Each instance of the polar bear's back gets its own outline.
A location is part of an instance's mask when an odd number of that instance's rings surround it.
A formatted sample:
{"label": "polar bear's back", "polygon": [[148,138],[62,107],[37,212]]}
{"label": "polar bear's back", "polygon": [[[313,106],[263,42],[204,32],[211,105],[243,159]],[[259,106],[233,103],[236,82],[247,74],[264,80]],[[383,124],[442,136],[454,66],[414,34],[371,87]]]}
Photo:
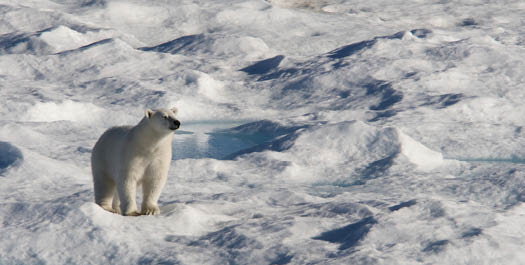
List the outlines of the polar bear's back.
{"label": "polar bear's back", "polygon": [[101,136],[95,145],[93,149],[91,158],[92,166],[93,170],[105,170],[103,173],[108,175],[114,178],[120,169],[116,168],[120,165],[121,161],[120,161],[123,150],[123,146],[126,140],[128,134],[133,127],[134,126],[120,126],[118,127],[113,127],[105,131]]}

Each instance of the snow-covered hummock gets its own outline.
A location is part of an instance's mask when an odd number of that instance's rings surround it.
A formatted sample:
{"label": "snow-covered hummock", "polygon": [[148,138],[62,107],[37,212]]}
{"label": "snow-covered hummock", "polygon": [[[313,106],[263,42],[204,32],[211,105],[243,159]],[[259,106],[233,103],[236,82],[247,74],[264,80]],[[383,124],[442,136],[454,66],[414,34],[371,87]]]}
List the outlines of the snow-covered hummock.
{"label": "snow-covered hummock", "polygon": [[[525,4],[518,0],[490,1],[238,0],[213,1],[109,0],[76,1],[70,0],[0,0],[0,264],[524,264],[525,212],[525,104]],[[178,106],[182,126],[173,139],[173,159],[168,180],[160,199],[160,216],[125,217],[104,211],[94,203],[90,167],[90,152],[99,135],[111,126],[138,123],[145,109]]]}

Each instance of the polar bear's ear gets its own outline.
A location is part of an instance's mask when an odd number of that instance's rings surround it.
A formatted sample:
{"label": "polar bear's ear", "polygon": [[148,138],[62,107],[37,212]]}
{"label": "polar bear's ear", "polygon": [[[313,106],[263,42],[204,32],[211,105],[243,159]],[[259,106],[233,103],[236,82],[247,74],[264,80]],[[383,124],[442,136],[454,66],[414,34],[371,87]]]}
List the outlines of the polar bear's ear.
{"label": "polar bear's ear", "polygon": [[148,118],[149,119],[154,113],[154,111],[150,109],[146,109],[145,111],[145,115],[147,119]]}
{"label": "polar bear's ear", "polygon": [[171,110],[175,116],[177,114],[178,110],[176,107],[172,107]]}

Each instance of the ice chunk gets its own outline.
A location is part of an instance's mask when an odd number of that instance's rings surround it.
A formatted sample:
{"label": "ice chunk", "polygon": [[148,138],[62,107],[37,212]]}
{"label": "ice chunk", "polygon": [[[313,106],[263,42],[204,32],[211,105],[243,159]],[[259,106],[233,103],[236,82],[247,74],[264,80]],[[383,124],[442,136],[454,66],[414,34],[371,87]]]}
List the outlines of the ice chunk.
{"label": "ice chunk", "polygon": [[409,161],[417,165],[418,169],[424,171],[431,170],[443,164],[444,160],[442,154],[438,152],[432,150],[400,131],[398,131],[399,139],[401,146],[401,153],[407,157]]}

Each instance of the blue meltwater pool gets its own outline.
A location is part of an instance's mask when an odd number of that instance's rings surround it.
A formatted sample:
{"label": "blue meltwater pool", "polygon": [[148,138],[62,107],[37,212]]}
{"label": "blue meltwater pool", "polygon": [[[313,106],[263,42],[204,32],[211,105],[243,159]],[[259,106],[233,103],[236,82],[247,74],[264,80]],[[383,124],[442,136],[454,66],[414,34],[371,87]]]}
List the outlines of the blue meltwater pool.
{"label": "blue meltwater pool", "polygon": [[179,130],[175,132],[173,143],[173,160],[189,158],[208,158],[223,159],[229,155],[254,146],[262,142],[265,137],[261,138],[245,137],[237,133],[233,133],[227,129],[242,125],[244,122],[233,121],[221,122],[183,122]]}

